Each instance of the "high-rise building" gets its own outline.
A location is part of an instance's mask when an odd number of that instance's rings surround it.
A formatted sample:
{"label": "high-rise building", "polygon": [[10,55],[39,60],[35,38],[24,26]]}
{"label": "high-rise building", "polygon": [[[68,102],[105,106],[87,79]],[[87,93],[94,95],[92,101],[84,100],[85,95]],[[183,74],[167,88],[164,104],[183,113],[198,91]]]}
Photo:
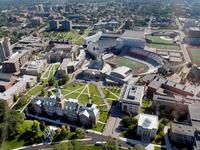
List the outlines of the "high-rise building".
{"label": "high-rise building", "polygon": [[57,20],[53,20],[49,21],[49,26],[50,30],[57,30],[59,26],[59,21]]}
{"label": "high-rise building", "polygon": [[2,62],[9,58],[12,54],[12,47],[11,49],[10,39],[8,38],[2,38],[0,41],[0,61]]}
{"label": "high-rise building", "polygon": [[72,29],[71,21],[65,20],[61,21],[61,23],[60,30],[64,31],[68,31]]}
{"label": "high-rise building", "polygon": [[38,7],[38,12],[44,12],[44,9],[43,4],[39,4]]}
{"label": "high-rise building", "polygon": [[49,22],[49,26],[50,30],[54,31],[58,30],[65,31],[70,31],[72,29],[72,25],[71,21],[67,20],[50,20]]}

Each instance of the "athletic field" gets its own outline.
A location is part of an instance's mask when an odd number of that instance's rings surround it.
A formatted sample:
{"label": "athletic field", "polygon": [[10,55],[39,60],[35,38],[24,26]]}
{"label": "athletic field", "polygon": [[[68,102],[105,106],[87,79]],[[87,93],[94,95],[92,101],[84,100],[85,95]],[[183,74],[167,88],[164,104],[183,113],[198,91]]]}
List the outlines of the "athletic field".
{"label": "athletic field", "polygon": [[148,71],[148,66],[147,66],[144,64],[134,61],[124,57],[117,56],[112,60],[117,63],[118,66],[126,66],[132,69],[135,74],[143,73],[147,71]]}
{"label": "athletic field", "polygon": [[[153,36],[150,35],[146,36],[146,39],[149,47],[153,48],[162,49],[167,49],[176,50],[180,50],[180,48],[177,44],[172,41],[174,40],[169,40],[168,41],[169,37],[166,37],[166,36],[162,38],[160,37],[162,36]],[[166,38],[168,39],[163,39]]]}
{"label": "athletic field", "polygon": [[191,61],[196,64],[199,65],[200,65],[200,48],[195,48],[189,47],[188,50],[188,52],[190,56]]}

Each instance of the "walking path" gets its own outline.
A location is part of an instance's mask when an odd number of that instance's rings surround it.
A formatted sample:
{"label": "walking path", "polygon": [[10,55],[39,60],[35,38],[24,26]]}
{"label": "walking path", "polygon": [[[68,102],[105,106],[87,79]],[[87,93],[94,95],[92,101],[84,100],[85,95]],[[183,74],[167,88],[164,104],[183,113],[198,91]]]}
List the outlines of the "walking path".
{"label": "walking path", "polygon": [[97,88],[101,98],[102,98],[107,107],[107,110],[110,110],[110,106],[111,107],[109,103],[108,103],[106,98],[105,97],[105,96],[102,91],[101,86],[100,84],[96,84]]}
{"label": "walking path", "polygon": [[[27,148],[31,148],[44,145],[57,144],[62,143],[66,143],[74,140],[63,140],[65,141],[55,142],[43,143],[31,145],[30,146],[26,146],[14,149],[15,150],[21,150]],[[86,138],[84,139],[77,139],[77,141],[83,141],[81,142],[85,141],[89,141],[92,139],[90,138]]]}
{"label": "walking path", "polygon": [[[166,142],[166,145],[162,146],[164,145],[160,145],[149,143],[143,143],[140,141],[127,138],[119,137],[114,136],[111,134],[108,135],[97,131],[91,130],[86,130],[87,132],[94,133],[98,135],[112,136],[113,138],[117,138],[118,140],[133,144],[140,144],[144,146],[147,150],[153,150],[155,146],[158,147],[167,148],[165,149],[171,150],[170,142],[169,141],[168,137],[165,138]],[[27,113],[26,112],[27,116],[32,117],[36,119],[45,121],[53,123],[59,125],[64,125],[69,126],[75,128],[80,128],[77,126],[61,122],[59,121],[61,120],[53,120],[42,117],[41,117]],[[165,134],[166,133],[168,129],[167,130],[167,126],[164,130]],[[16,149],[19,150],[23,148],[18,148],[20,149]],[[112,130],[111,131],[112,133]]]}
{"label": "walking path", "polygon": [[79,90],[84,88],[85,87],[81,87],[73,91],[71,91],[71,92],[64,95],[64,97],[78,91]]}

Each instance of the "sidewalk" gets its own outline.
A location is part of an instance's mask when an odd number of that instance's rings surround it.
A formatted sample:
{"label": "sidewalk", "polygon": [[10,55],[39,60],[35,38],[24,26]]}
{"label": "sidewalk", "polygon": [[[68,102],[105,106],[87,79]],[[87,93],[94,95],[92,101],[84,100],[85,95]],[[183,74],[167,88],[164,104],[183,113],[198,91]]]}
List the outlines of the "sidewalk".
{"label": "sidewalk", "polygon": [[[66,141],[54,142],[44,143],[36,144],[28,146],[26,146],[14,149],[15,150],[21,150],[26,148],[30,148],[39,146],[46,145],[54,144],[65,143],[72,141],[74,140],[64,140]],[[89,141],[92,139],[90,138],[87,138],[83,139],[77,139],[77,141]]]}

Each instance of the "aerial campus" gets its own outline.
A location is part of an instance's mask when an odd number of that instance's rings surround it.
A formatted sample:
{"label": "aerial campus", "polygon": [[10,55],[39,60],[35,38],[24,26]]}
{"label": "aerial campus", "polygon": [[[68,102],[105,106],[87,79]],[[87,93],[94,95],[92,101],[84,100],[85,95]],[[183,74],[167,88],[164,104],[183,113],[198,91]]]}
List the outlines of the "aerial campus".
{"label": "aerial campus", "polygon": [[97,0],[74,0],[66,1],[42,0],[24,1],[0,0],[0,137],[0,150],[9,150],[13,149],[20,150],[48,149],[63,150],[116,150],[120,149],[141,150],[200,150],[200,2],[193,0],[122,0],[101,1]]}

